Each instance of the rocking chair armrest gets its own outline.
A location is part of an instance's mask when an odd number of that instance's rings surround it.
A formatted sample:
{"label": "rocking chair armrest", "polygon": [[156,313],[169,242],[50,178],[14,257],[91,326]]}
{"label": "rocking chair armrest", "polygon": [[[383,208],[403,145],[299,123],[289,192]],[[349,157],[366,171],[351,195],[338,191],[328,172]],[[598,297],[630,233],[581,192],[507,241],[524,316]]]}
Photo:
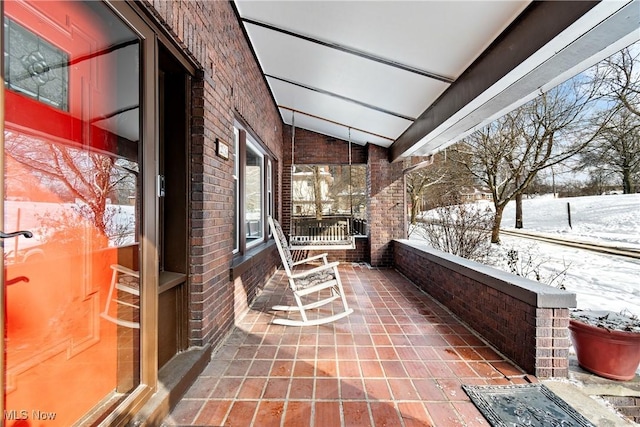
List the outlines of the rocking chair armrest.
{"label": "rocking chair armrest", "polygon": [[304,278],[305,277],[315,273],[329,269],[337,268],[337,267],[340,263],[338,261],[322,265],[311,269],[300,271],[302,272],[296,273],[292,273],[290,277],[292,279]]}
{"label": "rocking chair armrest", "polygon": [[329,254],[325,253],[320,254],[316,255],[310,257],[303,260],[297,261],[291,264],[293,266],[299,265],[322,258],[324,258],[325,264],[327,263],[326,256]]}
{"label": "rocking chair armrest", "polygon": [[128,268],[118,264],[111,264],[110,268],[121,273],[123,273],[134,277],[139,278],[139,272]]}

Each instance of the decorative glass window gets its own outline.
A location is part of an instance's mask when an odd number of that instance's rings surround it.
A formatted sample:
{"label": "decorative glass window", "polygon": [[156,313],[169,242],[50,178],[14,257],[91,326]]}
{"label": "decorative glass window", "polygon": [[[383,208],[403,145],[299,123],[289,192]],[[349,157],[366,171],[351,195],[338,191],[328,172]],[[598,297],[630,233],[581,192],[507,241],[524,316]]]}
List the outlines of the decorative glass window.
{"label": "decorative glass window", "polygon": [[68,73],[69,55],[21,25],[6,16],[4,20],[5,48],[5,67],[4,74],[6,87],[61,110],[68,111],[69,107],[68,94]]}

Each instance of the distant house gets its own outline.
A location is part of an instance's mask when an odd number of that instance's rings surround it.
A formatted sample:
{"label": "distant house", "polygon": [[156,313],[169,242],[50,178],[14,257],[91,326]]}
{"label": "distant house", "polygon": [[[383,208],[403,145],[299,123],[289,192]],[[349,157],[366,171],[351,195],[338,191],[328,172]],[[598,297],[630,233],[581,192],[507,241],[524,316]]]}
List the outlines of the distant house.
{"label": "distant house", "polygon": [[[319,204],[322,208],[323,214],[330,214],[333,209],[334,200],[330,198],[330,188],[335,178],[331,174],[328,166],[299,166],[294,166],[294,171],[292,175],[293,199],[293,211],[296,216],[306,216],[315,215],[317,203],[316,198],[318,196],[320,200]],[[316,195],[316,184],[320,194]],[[315,173],[313,169],[317,169]]]}
{"label": "distant house", "polygon": [[462,187],[459,191],[461,201],[465,203],[469,202],[484,201],[482,200],[492,201],[493,199],[492,194],[488,188],[468,187]]}

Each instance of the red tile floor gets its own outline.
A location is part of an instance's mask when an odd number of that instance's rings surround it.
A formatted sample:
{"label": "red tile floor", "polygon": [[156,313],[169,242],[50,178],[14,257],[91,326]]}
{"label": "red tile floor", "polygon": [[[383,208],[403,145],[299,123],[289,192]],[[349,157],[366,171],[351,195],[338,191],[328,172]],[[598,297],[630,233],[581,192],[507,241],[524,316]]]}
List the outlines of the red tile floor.
{"label": "red tile floor", "polygon": [[292,301],[283,272],[279,271],[261,293],[246,316],[242,318],[208,365],[165,421],[165,426],[308,426],[312,427],[361,426],[485,426],[489,425],[461,388],[461,384],[501,384],[535,382],[536,378],[527,375],[480,339],[448,311],[394,270],[371,269],[364,265],[341,264],[340,271],[345,291],[354,314],[330,324],[306,327],[271,325],[272,317],[284,315],[268,311],[271,306]]}

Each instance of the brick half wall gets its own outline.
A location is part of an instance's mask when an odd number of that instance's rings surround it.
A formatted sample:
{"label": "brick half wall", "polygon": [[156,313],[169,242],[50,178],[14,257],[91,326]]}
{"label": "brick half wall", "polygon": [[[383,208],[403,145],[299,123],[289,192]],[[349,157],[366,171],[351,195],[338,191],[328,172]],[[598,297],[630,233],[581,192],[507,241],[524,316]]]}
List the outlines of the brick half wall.
{"label": "brick half wall", "polygon": [[433,249],[420,242],[405,240],[394,240],[393,247],[395,268],[423,290],[435,298],[471,327],[488,342],[528,373],[541,378],[568,376],[568,357],[570,341],[568,330],[570,308],[576,306],[576,295],[572,293],[517,276],[453,255]]}

